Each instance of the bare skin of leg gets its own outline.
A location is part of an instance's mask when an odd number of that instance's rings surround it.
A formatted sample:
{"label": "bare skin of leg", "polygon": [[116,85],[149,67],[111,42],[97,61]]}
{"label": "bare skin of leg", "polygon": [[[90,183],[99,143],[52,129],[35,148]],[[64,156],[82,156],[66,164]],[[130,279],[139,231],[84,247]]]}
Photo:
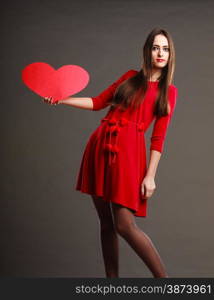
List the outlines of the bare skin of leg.
{"label": "bare skin of leg", "polygon": [[155,247],[149,237],[142,231],[139,228],[135,223],[134,216],[131,210],[115,203],[111,203],[112,207],[112,211],[114,216],[114,220],[115,228],[119,235],[123,237],[137,254],[144,262],[150,270],[155,278],[163,278],[168,277],[165,267]]}
{"label": "bare skin of leg", "polygon": [[100,223],[100,235],[102,248],[102,252],[104,261],[106,276],[107,278],[120,277],[118,276],[119,268],[119,255],[118,236],[114,226],[113,217],[111,209],[110,203],[104,201],[101,197],[93,196],[92,197],[93,201],[98,214],[99,219]]}

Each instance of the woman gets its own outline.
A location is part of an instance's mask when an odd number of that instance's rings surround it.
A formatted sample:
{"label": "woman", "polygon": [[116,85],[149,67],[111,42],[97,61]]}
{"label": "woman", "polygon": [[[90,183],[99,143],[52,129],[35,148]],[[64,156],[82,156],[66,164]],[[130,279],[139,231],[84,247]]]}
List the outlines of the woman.
{"label": "woman", "polygon": [[[147,201],[152,195],[156,187],[154,178],[162,152],[168,126],[176,105],[177,89],[172,83],[175,65],[175,52],[173,42],[169,33],[165,29],[154,28],[147,37],[143,50],[143,61],[141,71],[129,70],[97,97],[85,98],[70,97],[57,102],[80,108],[92,110],[100,110],[110,105],[110,108],[98,127],[90,137],[86,146],[82,160],[76,186],[77,190],[91,195],[100,221],[100,232],[106,277],[118,277],[119,270],[118,263],[119,259],[118,248],[118,234],[123,237],[145,263],[155,278],[168,277],[165,267],[155,247],[149,237],[139,229],[135,222],[134,217],[147,217]],[[151,139],[149,164],[147,168],[145,140],[144,134],[153,120],[155,120]],[[52,97],[48,97],[43,100],[51,104]]]}

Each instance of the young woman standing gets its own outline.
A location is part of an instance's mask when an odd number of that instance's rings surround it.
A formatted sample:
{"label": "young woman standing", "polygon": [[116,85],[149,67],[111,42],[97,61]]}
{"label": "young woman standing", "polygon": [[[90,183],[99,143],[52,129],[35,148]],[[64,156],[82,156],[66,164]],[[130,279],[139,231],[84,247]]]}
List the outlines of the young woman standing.
{"label": "young woman standing", "polygon": [[[157,251],[150,238],[136,225],[134,217],[147,217],[147,201],[152,195],[156,189],[155,180],[155,175],[162,152],[168,126],[173,114],[176,105],[177,93],[177,88],[172,84],[175,66],[175,52],[173,42],[169,33],[165,29],[154,28],[148,36],[143,48],[143,62],[140,70],[129,70],[99,95],[95,97],[86,98],[80,97],[71,97],[61,100],[56,104],[64,104],[95,111],[102,109],[110,105],[110,108],[98,127],[92,134],[89,139],[84,152],[77,180],[76,190],[90,194],[93,200],[100,222],[100,231],[102,248],[106,277],[119,277],[119,271],[118,234],[123,237],[144,262],[155,277],[168,277],[165,267]],[[154,125],[151,138],[149,163],[147,167],[145,138],[144,134],[154,119]],[[52,105],[51,97],[46,97],[43,101]]]}

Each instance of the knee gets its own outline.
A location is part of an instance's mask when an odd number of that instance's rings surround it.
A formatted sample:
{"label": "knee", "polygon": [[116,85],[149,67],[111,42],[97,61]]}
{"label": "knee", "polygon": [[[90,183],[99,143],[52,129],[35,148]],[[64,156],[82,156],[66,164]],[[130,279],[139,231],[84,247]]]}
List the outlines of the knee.
{"label": "knee", "polygon": [[100,228],[102,232],[106,232],[115,230],[114,224],[112,219],[110,218],[108,219],[100,219]]}
{"label": "knee", "polygon": [[119,223],[115,224],[115,228],[118,234],[123,237],[127,237],[134,231],[132,230],[136,230],[137,227],[135,223],[129,223],[117,222]]}

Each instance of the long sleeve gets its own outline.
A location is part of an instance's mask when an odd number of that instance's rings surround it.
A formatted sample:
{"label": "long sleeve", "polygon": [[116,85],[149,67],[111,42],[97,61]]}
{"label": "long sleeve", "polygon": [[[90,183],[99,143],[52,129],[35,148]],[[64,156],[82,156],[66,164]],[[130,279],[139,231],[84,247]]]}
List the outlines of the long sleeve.
{"label": "long sleeve", "polygon": [[167,131],[169,125],[175,109],[177,100],[178,92],[177,88],[173,85],[169,89],[169,101],[171,109],[169,115],[160,117],[156,117],[152,133],[150,140],[151,142],[150,146],[150,150],[154,150],[158,151],[162,153],[164,148],[164,142],[166,137]]}
{"label": "long sleeve", "polygon": [[93,109],[91,110],[100,110],[108,106],[109,105],[108,100],[109,102],[112,98],[117,87],[124,81],[130,77],[132,77],[136,71],[130,70],[129,70],[121,76],[118,80],[113,83],[107,88],[103,91],[97,96],[95,97],[91,97],[91,98],[93,102]]}

